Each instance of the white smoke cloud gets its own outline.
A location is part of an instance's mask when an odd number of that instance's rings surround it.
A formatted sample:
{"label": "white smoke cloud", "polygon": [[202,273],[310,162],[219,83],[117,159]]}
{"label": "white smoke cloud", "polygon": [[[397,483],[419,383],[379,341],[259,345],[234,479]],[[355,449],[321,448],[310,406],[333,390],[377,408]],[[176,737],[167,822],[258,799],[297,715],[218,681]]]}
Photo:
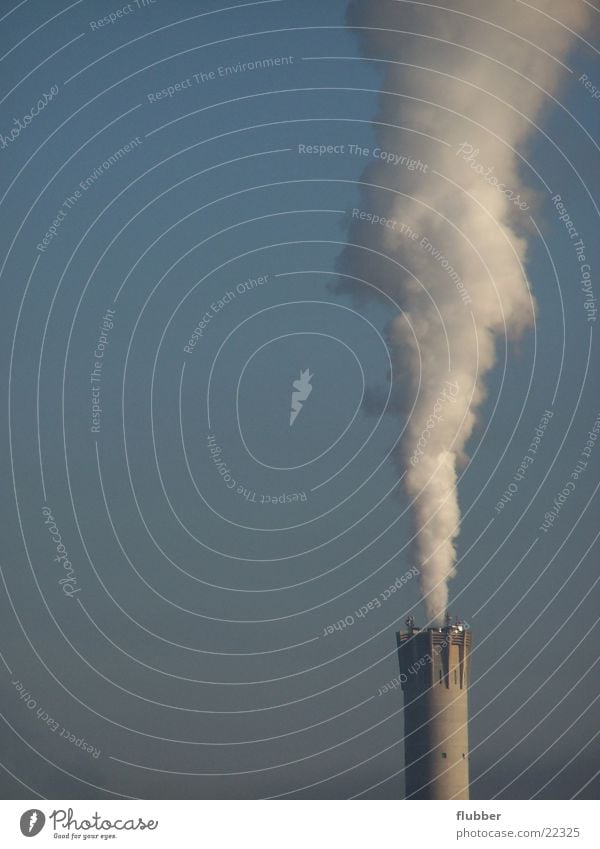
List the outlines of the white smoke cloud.
{"label": "white smoke cloud", "polygon": [[[527,188],[526,143],[536,135],[536,124],[562,79],[569,75],[562,63],[575,36],[568,30],[583,31],[589,18],[582,0],[535,0],[538,12],[514,0],[445,0],[434,7],[392,0],[357,0],[349,5],[348,23],[357,28],[364,55],[375,60],[383,75],[376,135],[379,149],[419,161],[390,164],[371,155],[362,180],[382,188],[361,187],[360,210],[388,218],[388,226],[353,217],[348,242],[369,247],[371,252],[348,246],[340,256],[338,292],[371,298],[371,288],[349,281],[343,274],[367,280],[395,299],[401,309],[386,331],[393,351],[395,381],[406,412],[411,411],[397,460],[412,504],[416,535],[415,552],[421,576],[421,587],[428,617],[438,624],[444,617],[448,597],[447,580],[454,575],[460,518],[457,490],[457,468],[476,422],[477,410],[485,396],[485,377],[495,363],[497,337],[513,338],[533,323],[535,307],[526,278],[528,211],[535,194]],[[446,381],[458,388],[440,403]]]}

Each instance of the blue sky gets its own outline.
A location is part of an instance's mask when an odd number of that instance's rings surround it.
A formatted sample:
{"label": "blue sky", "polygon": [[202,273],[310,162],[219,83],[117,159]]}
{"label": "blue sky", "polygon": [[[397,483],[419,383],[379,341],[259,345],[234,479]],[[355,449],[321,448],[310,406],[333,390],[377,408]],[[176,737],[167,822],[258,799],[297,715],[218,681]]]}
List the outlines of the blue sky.
{"label": "blue sky", "polygon": [[[382,73],[360,54],[355,34],[344,28],[346,2],[242,3],[225,12],[216,3],[160,2],[93,29],[112,5],[84,0],[53,19],[45,3],[31,1],[12,11],[3,3],[1,132],[6,133],[53,84],[59,92],[1,153],[2,354],[4,387],[2,505],[6,523],[0,594],[2,729],[4,796],[117,797],[399,797],[402,793],[402,696],[376,694],[397,672],[394,633],[410,610],[424,617],[413,579],[367,616],[327,637],[324,631],[385,591],[412,566],[410,506],[390,457],[406,423],[400,411],[378,418],[365,409],[364,394],[386,387],[390,360],[385,331],[395,312],[389,303],[357,302],[334,291],[336,273],[366,161],[348,146],[374,147]],[[587,671],[597,658],[597,517],[589,500],[597,490],[599,447],[548,532],[539,529],[578,461],[598,415],[597,330],[585,315],[574,247],[543,185],[526,166],[520,174],[537,226],[528,229],[527,273],[538,308],[535,325],[518,340],[501,340],[458,488],[463,516],[449,610],[464,617],[474,629],[471,747],[474,798],[566,797],[593,778],[596,681]],[[550,103],[522,153],[564,202],[584,242],[593,276],[598,265],[597,218],[599,102],[578,78],[583,74],[600,86],[597,51],[578,43],[569,54],[557,97],[571,114]],[[41,509],[50,506],[76,574],[78,595],[65,596]],[[547,409],[554,412],[535,459],[512,501],[499,513],[495,510]],[[19,700],[14,682],[20,680],[46,714],[102,751],[97,759],[57,735]],[[101,432],[91,432],[91,374],[107,308],[116,311],[101,364]],[[308,367],[314,388],[292,428],[288,425],[293,381]],[[275,57],[294,57],[289,63],[219,76],[218,69]],[[236,487],[224,486],[206,443],[212,434]],[[183,349],[207,311],[211,318],[191,355]],[[297,145],[344,146],[344,153],[300,154]],[[67,209],[64,202],[99,167],[100,177]],[[147,97],[186,80],[190,85],[154,103]],[[44,252],[37,248],[62,209],[66,212]],[[273,504],[260,498],[301,493],[308,498]],[[140,143],[105,167],[108,158],[138,137]],[[397,132],[398,150],[415,148],[407,133]],[[239,292],[238,285],[263,276],[266,282]],[[216,79],[196,84],[194,74],[213,72]]]}

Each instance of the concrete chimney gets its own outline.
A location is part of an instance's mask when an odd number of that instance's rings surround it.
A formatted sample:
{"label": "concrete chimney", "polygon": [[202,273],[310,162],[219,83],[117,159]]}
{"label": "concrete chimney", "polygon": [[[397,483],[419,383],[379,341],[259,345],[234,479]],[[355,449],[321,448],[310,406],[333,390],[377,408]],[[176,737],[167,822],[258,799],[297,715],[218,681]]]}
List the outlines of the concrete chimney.
{"label": "concrete chimney", "polygon": [[452,624],[448,616],[444,627],[422,629],[414,626],[414,622],[410,616],[407,622],[408,630],[397,633],[401,685],[404,693],[404,731],[406,798],[436,800],[469,799],[468,701],[467,697],[470,669],[471,632],[465,624],[458,621]]}

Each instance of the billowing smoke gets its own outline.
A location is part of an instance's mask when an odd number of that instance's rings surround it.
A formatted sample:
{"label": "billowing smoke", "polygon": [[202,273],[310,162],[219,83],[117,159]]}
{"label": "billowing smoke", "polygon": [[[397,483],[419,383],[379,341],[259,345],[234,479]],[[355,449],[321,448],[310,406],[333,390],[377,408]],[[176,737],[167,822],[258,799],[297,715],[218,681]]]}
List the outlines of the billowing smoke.
{"label": "billowing smoke", "polygon": [[390,296],[400,308],[386,330],[393,354],[395,391],[408,420],[397,459],[412,506],[415,528],[415,555],[421,576],[421,589],[429,619],[439,624],[447,609],[447,580],[454,575],[460,515],[457,493],[457,475],[485,393],[485,377],[495,363],[498,339],[512,340],[533,323],[535,307],[526,276],[527,242],[536,195],[528,186],[541,187],[527,164],[527,143],[539,133],[538,123],[568,72],[562,63],[575,36],[568,30],[583,31],[588,17],[582,0],[533,0],[539,12],[515,0],[439,0],[435,7],[396,0],[357,0],[349,5],[348,21],[360,39],[363,53],[382,73],[380,108],[375,125],[377,147],[353,152],[366,160],[358,206],[353,210],[347,243],[339,262],[340,278],[335,290],[359,299]]}

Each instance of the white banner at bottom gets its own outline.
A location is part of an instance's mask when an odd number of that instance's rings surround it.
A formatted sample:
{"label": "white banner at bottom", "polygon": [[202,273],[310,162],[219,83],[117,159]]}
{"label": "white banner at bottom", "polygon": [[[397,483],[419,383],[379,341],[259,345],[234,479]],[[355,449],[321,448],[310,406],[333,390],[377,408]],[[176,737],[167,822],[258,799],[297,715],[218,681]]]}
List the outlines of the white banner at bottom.
{"label": "white banner at bottom", "polygon": [[454,845],[458,847],[537,847],[584,849],[600,847],[600,828],[598,824],[598,803],[591,801],[434,802],[414,801],[215,801],[211,800],[125,801],[11,801],[0,802],[0,845],[5,849],[24,846],[32,839],[35,847],[72,844],[159,847],[203,847],[233,849],[256,846],[262,849],[322,849],[335,846],[345,849],[365,849],[374,845],[431,847]]}

